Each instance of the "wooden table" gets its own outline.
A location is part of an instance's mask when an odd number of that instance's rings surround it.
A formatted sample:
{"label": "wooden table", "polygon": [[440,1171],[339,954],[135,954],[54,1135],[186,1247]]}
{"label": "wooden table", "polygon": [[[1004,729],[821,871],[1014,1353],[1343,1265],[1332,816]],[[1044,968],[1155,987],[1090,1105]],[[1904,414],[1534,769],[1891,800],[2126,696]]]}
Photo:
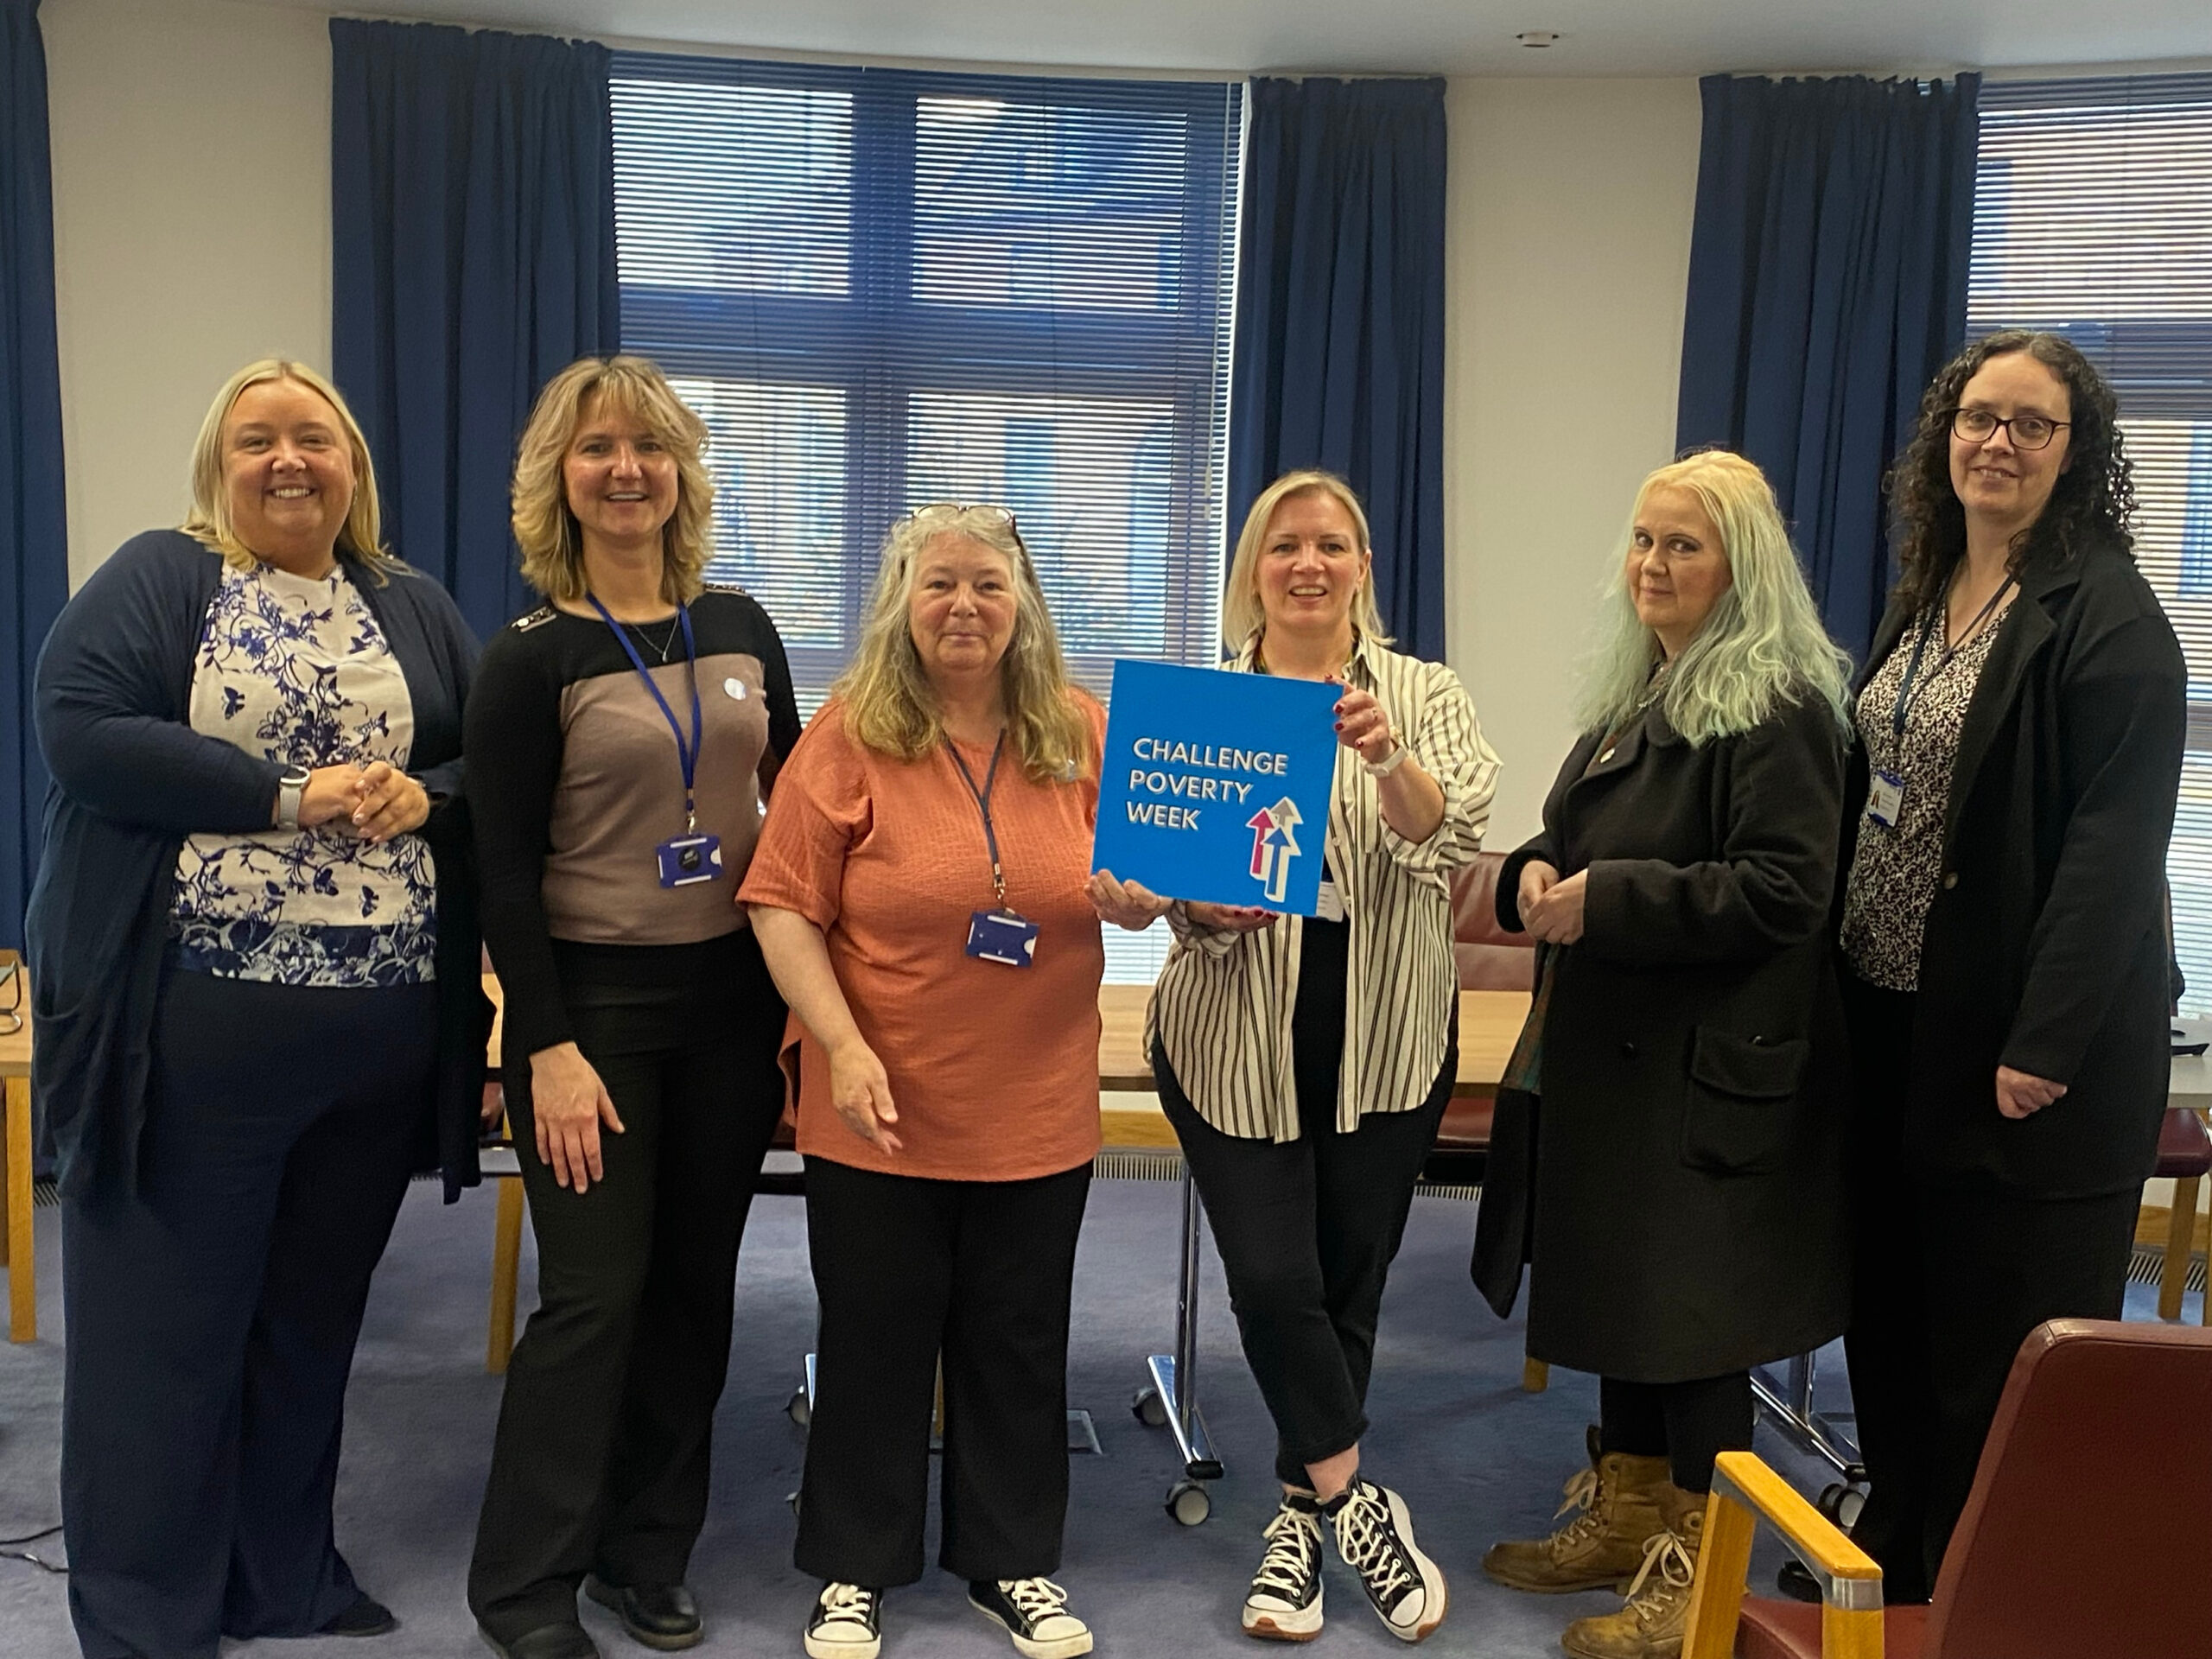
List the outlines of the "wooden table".
{"label": "wooden table", "polygon": [[[1530,1001],[1528,992],[1464,991],[1460,993],[1459,1065],[1455,1095],[1465,1097],[1493,1092],[1525,1021]],[[1144,1013],[1150,986],[1102,985],[1098,1000],[1103,1023],[1099,1066],[1102,1091],[1154,1094],[1155,1084],[1142,1044]],[[1156,1106],[1133,1107],[1108,1104],[1101,1109],[1104,1143],[1110,1147],[1176,1146],[1172,1128]]]}
{"label": "wooden table", "polygon": [[31,1056],[29,984],[25,970],[18,966],[16,976],[22,992],[20,1030],[0,1037],[0,1079],[4,1079],[4,1155],[0,1157],[0,1263],[7,1266],[10,1287],[10,1341],[22,1344],[36,1338],[35,1256],[33,1240],[32,1119],[29,1083]]}

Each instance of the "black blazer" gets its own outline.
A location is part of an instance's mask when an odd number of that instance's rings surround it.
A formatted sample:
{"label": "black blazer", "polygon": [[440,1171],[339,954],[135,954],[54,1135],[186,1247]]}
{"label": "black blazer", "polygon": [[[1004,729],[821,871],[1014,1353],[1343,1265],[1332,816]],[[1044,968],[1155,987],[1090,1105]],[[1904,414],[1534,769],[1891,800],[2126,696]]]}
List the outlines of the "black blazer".
{"label": "black blazer", "polygon": [[[2021,571],[2021,591],[2004,618],[1965,717],[1946,815],[1942,875],[1926,924],[1904,1113],[1905,1157],[1921,1179],[1993,1184],[2028,1197],[2091,1197],[2133,1190],[2151,1175],[2170,1074],[2164,864],[2188,723],[2185,661],[2158,598],[2121,547],[2100,543],[2064,562],[2039,561]],[[2006,1120],[1994,1106],[1994,1073],[1999,1064],[2069,1085],[2065,1096],[2024,1121]],[[1851,756],[1840,868],[1849,870],[1866,798],[1869,762],[1857,745]],[[1880,625],[1862,684],[1894,650],[1913,620],[1909,607],[1893,601]]]}
{"label": "black blazer", "polygon": [[1508,858],[1496,890],[1501,925],[1517,931],[1520,871],[1540,857],[1567,876],[1588,870],[1584,938],[1551,954],[1539,1096],[1501,1090],[1478,1224],[1474,1278],[1501,1314],[1510,1309],[1524,1255],[1531,1264],[1528,1351],[1537,1358],[1633,1382],[1664,1382],[1705,1378],[1818,1347],[1843,1330],[1847,1299],[1840,1016],[1827,933],[1847,741],[1833,709],[1809,695],[1748,732],[1691,747],[1655,707],[1610,749],[1587,734],[1571,750],[1544,808],[1542,833]]}

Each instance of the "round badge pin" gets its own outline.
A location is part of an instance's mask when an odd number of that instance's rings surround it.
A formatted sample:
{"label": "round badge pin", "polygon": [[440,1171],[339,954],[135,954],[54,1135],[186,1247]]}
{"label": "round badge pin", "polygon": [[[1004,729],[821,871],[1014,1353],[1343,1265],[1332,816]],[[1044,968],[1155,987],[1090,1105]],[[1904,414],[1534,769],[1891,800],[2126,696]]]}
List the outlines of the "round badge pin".
{"label": "round badge pin", "polygon": [[727,695],[733,700],[742,701],[746,696],[746,689],[742,680],[732,676],[724,681],[724,689]]}

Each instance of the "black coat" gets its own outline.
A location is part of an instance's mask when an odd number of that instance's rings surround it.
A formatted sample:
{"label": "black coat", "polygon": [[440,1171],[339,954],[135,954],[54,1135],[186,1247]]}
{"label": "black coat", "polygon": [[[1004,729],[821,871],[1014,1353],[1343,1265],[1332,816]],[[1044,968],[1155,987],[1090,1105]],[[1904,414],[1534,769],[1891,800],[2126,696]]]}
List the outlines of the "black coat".
{"label": "black coat", "polygon": [[[1904,1120],[1907,1168],[1923,1180],[1991,1185],[2031,1198],[2087,1197],[2134,1190],[2152,1173],[2170,1075],[2164,872],[2187,727],[2187,666],[2158,599],[2122,550],[2099,546],[2063,563],[2031,565],[2000,626],[1965,716],[1947,810],[1942,874],[1925,924]],[[1999,1064],[2069,1085],[2065,1096],[2025,1120],[2006,1120],[1995,1107],[1994,1075]],[[1867,797],[1867,760],[1854,745],[1848,779],[1843,854],[1847,872]],[[1912,620],[1908,609],[1893,602],[1878,628],[1868,673],[1887,658]]]}
{"label": "black coat", "polygon": [[1524,1256],[1531,1266],[1527,1349],[1533,1357],[1630,1382],[1662,1382],[1707,1377],[1818,1347],[1844,1329],[1848,1287],[1841,1169],[1846,1069],[1827,927],[1844,777],[1845,736],[1827,706],[1809,696],[1747,733],[1694,747],[1673,731],[1656,706],[1597,764],[1598,734],[1575,745],[1546,804],[1543,832],[1510,857],[1497,887],[1501,923],[1517,930],[1519,874],[1532,858],[1588,875],[1584,938],[1552,952],[1538,1098],[1502,1091],[1478,1230],[1474,1277],[1501,1314],[1510,1310]]}

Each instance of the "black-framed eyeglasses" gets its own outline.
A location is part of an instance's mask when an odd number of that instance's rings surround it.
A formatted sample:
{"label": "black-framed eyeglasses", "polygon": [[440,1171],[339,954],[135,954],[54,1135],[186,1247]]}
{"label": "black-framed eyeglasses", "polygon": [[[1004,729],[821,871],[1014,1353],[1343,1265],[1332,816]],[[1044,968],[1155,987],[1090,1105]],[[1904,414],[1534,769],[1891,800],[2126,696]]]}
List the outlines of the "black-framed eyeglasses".
{"label": "black-framed eyeglasses", "polygon": [[1986,442],[1999,428],[2005,429],[2012,445],[2022,450],[2038,450],[2048,446],[2058,430],[2070,426],[2071,423],[2056,421],[2033,414],[1999,418],[1989,410],[1962,407],[1951,410],[1950,425],[1954,435],[1970,442]]}
{"label": "black-framed eyeglasses", "polygon": [[1015,513],[1011,508],[995,503],[965,503],[948,500],[926,504],[909,510],[898,522],[913,521],[917,523],[934,518],[954,518],[970,512],[982,512],[994,515],[1001,519],[1025,558],[1028,557],[1028,550],[1020,532]]}

